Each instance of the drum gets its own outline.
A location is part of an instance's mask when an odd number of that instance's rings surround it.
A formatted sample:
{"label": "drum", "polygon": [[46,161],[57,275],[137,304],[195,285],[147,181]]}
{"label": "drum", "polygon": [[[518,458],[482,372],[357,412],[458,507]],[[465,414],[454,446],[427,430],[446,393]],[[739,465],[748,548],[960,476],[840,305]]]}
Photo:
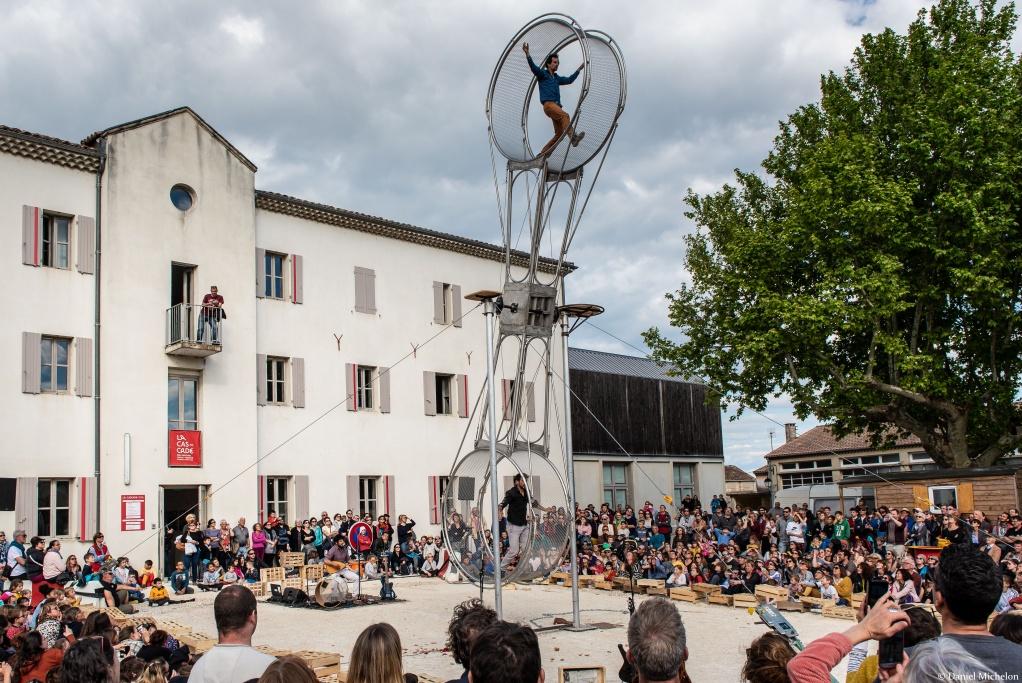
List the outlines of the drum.
{"label": "drum", "polygon": [[348,585],[344,577],[336,576],[321,579],[317,584],[315,592],[315,602],[322,607],[334,607],[350,600],[350,595]]}

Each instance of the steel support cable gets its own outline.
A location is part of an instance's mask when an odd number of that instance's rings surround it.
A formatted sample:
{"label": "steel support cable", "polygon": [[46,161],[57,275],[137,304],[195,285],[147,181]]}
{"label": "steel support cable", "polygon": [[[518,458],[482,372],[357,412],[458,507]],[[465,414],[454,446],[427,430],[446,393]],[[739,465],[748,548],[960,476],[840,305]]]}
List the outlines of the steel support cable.
{"label": "steel support cable", "polygon": [[[225,482],[206,494],[205,498],[209,499],[216,493],[222,490],[265,459],[279,450],[326,417],[348,401],[355,394],[346,394],[345,397],[314,418],[240,471]],[[390,373],[392,369],[416,354],[417,350],[421,349],[455,326],[452,321],[451,325],[446,325],[391,365],[386,367],[386,372],[380,372],[381,375]],[[162,526],[160,533],[168,526],[172,525],[193,512],[198,510],[199,505],[197,504]],[[158,535],[154,533],[147,536],[121,554],[127,555]],[[469,315],[481,307],[483,303],[478,303],[458,318],[456,322],[462,321]]]}

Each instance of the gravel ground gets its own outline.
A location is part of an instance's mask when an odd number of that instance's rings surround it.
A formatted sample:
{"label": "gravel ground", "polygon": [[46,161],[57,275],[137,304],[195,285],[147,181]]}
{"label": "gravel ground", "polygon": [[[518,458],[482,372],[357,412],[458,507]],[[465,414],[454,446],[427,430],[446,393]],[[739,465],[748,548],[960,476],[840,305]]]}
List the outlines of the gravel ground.
{"label": "gravel ground", "polygon": [[[343,669],[358,633],[367,625],[381,621],[393,624],[401,636],[406,671],[442,678],[456,678],[461,672],[445,650],[446,629],[454,604],[478,595],[478,589],[469,584],[448,584],[434,579],[406,578],[394,582],[399,602],[335,611],[296,609],[260,602],[254,644],[286,649],[302,649],[341,653]],[[616,681],[621,662],[616,644],[626,642],[627,595],[621,592],[581,589],[582,623],[599,625],[595,631],[573,632],[557,629],[538,633],[548,681],[556,683],[558,666],[605,666],[608,681]],[[687,631],[689,658],[686,666],[694,682],[739,681],[747,645],[767,628],[746,610],[708,604],[677,602]],[[571,618],[571,590],[562,587],[529,585],[504,588],[503,599],[505,619],[541,628],[551,626],[555,617]],[[194,603],[158,608],[143,608],[140,613],[166,617],[215,638],[215,626],[212,610],[213,593],[198,593]],[[786,613],[805,643],[833,631],[844,631],[851,623],[808,613]],[[484,595],[487,603],[492,605],[492,590]]]}

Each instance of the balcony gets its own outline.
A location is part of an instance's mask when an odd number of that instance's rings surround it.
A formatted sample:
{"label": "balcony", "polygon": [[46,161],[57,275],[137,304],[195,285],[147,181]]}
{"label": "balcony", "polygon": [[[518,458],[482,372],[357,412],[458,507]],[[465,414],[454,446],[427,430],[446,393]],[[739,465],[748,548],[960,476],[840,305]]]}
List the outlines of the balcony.
{"label": "balcony", "polygon": [[178,304],[166,309],[166,353],[170,355],[203,358],[220,352],[222,348],[225,324],[218,309],[206,308],[199,304]]}

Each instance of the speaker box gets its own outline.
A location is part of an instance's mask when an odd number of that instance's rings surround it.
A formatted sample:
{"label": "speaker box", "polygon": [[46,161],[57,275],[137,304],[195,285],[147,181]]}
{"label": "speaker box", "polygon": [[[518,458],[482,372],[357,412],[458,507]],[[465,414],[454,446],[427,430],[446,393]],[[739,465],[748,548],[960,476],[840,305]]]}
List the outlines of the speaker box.
{"label": "speaker box", "polygon": [[283,593],[280,585],[275,583],[270,584],[271,595],[269,599],[270,602],[283,602]]}
{"label": "speaker box", "polygon": [[475,494],[475,477],[458,477],[458,501],[473,501]]}
{"label": "speaker box", "polygon": [[299,589],[291,587],[287,587],[283,592],[282,601],[286,604],[293,606],[302,605],[308,602],[308,595],[303,591]]}

